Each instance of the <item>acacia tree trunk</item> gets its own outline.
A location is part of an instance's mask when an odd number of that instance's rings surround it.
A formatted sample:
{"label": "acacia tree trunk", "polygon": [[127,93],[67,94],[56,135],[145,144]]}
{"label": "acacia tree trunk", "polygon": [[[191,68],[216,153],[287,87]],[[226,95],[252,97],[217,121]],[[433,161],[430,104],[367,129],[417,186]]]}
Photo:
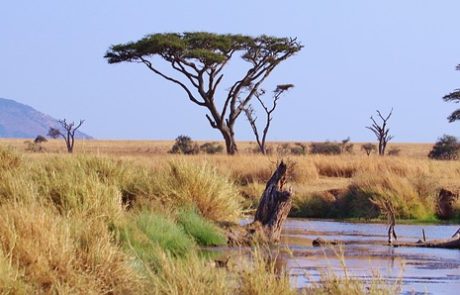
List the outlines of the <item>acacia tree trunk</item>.
{"label": "acacia tree trunk", "polygon": [[221,133],[223,136],[225,141],[226,149],[228,155],[235,155],[237,152],[238,151],[236,142],[234,137],[234,133],[232,129],[226,126],[222,126],[224,127],[218,128]]}
{"label": "acacia tree trunk", "polygon": [[287,217],[292,205],[292,191],[283,189],[286,182],[286,175],[287,167],[285,163],[281,162],[267,184],[255,215],[254,222],[260,222],[264,229],[265,233],[270,241],[274,242],[278,242],[280,238],[282,226]]}

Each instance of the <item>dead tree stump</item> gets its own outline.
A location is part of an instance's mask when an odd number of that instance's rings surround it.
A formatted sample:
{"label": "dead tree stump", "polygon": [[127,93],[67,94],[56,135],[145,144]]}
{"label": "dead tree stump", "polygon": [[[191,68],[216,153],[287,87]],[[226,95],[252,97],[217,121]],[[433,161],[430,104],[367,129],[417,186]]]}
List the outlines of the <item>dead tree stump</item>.
{"label": "dead tree stump", "polygon": [[268,182],[262,196],[254,219],[254,223],[259,222],[262,226],[265,233],[269,241],[275,242],[279,242],[281,233],[282,226],[287,217],[292,205],[292,194],[291,190],[285,190],[287,165],[283,162],[281,162]]}

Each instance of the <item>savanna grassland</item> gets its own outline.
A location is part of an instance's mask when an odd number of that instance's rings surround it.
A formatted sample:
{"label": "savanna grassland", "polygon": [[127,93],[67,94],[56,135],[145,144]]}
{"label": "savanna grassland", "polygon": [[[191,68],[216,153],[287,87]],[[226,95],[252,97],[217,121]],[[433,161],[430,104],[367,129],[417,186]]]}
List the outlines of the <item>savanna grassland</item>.
{"label": "savanna grassland", "polygon": [[[241,142],[239,156],[201,154],[189,156],[167,154],[173,142],[123,141],[78,141],[73,155],[66,154],[63,141],[53,140],[42,144],[44,152],[29,152],[23,140],[1,140],[0,146],[0,292],[7,294],[298,294],[290,284],[288,274],[266,258],[264,246],[254,248],[251,255],[241,255],[241,261],[219,268],[212,255],[202,251],[204,247],[223,246],[227,243],[224,224],[235,223],[254,210],[266,182],[281,157],[289,164],[289,182],[295,193],[291,216],[310,217],[379,219],[380,213],[372,201],[384,198],[393,202],[399,218],[404,219],[436,221],[436,195],[442,187],[456,190],[460,173],[460,163],[456,161],[433,161],[426,158],[431,145],[399,144],[400,152],[398,156],[379,157],[375,155],[367,156],[356,147],[355,153],[336,156],[314,155],[284,155],[276,153],[266,156],[251,153],[255,145]],[[326,277],[321,283],[304,292],[314,294],[392,294],[397,292],[376,278],[370,285],[356,281]],[[458,220],[458,207],[451,221]]]}

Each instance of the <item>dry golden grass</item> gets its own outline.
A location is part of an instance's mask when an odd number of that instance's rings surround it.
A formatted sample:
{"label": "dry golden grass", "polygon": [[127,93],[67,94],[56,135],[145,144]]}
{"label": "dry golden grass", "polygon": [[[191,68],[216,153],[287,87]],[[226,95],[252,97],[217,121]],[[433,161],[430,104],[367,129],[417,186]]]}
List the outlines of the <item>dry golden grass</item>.
{"label": "dry golden grass", "polygon": [[[85,141],[77,142],[77,148],[74,155],[65,154],[63,142],[54,140],[44,144],[47,153],[35,153],[24,151],[25,145],[22,140],[2,140],[0,147],[0,293],[25,294],[181,294],[268,294],[293,294],[297,292],[290,286],[287,273],[266,261],[256,252],[252,263],[239,270],[215,269],[210,262],[196,253],[198,246],[184,247],[191,254],[176,258],[168,247],[154,241],[160,226],[152,226],[152,219],[144,218],[141,212],[163,212],[158,225],[168,224],[178,230],[168,232],[176,245],[180,236],[190,239],[191,228],[186,234],[175,219],[178,210],[191,207],[209,220],[220,221],[237,221],[242,210],[238,190],[244,192],[254,205],[277,162],[283,158],[277,155],[265,156],[242,152],[239,156],[213,155],[180,156],[165,153],[173,142],[137,142]],[[459,179],[460,165],[456,162],[438,162],[412,157],[367,157],[360,155],[330,156],[308,156],[284,156],[291,168],[288,180],[297,192],[296,197],[333,189],[345,189],[354,185],[367,190],[420,200],[422,195],[431,193],[432,188],[443,184],[456,185],[452,178]],[[122,239],[119,228],[134,221],[151,239],[144,244],[146,238],[134,231],[129,238]],[[134,210],[127,210],[127,200],[134,202]],[[247,143],[242,149],[251,150],[254,144]],[[149,264],[145,257],[157,262]],[[209,234],[202,228],[199,234]],[[4,149],[7,144],[13,149]]]}
{"label": "dry golden grass", "polygon": [[[190,156],[173,155],[168,153],[173,141],[131,141],[79,140],[76,145],[75,154],[104,155],[110,158],[131,162],[154,171],[165,171],[170,163],[180,159],[197,166],[208,165],[215,168],[220,175],[227,176],[239,186],[240,191],[246,198],[246,205],[254,207],[277,162],[283,159],[290,163],[289,180],[295,191],[297,200],[301,199],[304,206],[310,205],[308,201],[332,190],[343,191],[362,186],[361,194],[366,200],[372,195],[380,194],[392,196],[396,202],[403,203],[407,201],[414,204],[411,208],[418,213],[401,210],[401,217],[421,218],[425,219],[434,214],[434,201],[436,192],[442,187],[457,190],[460,185],[460,165],[458,161],[436,161],[426,158],[432,144],[391,143],[387,149],[397,148],[401,151],[399,156],[380,157],[376,155],[366,156],[360,149],[360,143],[354,143],[354,153],[334,156],[316,155],[281,155],[277,153],[266,156],[252,153],[256,147],[255,142],[239,142],[239,155],[230,157],[224,154],[210,155],[202,154]],[[65,157],[65,147],[62,140],[51,140],[43,144],[47,152],[43,153],[26,152],[25,158],[41,160],[48,153],[53,154],[58,153]],[[23,152],[26,147],[23,140],[0,140],[4,144]],[[148,185],[136,184],[134,190],[149,190],[145,195],[152,195],[154,187]],[[273,149],[284,144],[283,142],[271,142]],[[144,179],[146,182],[149,176],[145,175]],[[14,187],[5,189],[13,190]]]}
{"label": "dry golden grass", "polygon": [[[120,156],[125,155],[138,156],[145,155],[149,156],[155,154],[165,154],[170,150],[174,142],[170,140],[82,140],[77,140],[75,146],[75,152],[80,153],[103,154],[108,154]],[[387,149],[397,148],[400,149],[400,156],[414,158],[426,158],[433,144],[429,143],[389,143]],[[50,139],[41,145],[49,152],[58,153],[65,153],[66,149],[62,139]],[[27,147],[26,141],[32,141],[29,139],[0,139],[0,143],[11,146],[23,152]],[[242,141],[238,142],[239,154],[253,154],[257,150],[256,142]],[[363,143],[354,143],[354,153],[358,155],[364,155],[364,152],[360,150]],[[268,144],[274,151],[279,146],[290,142],[269,142]],[[199,145],[209,141],[197,141]],[[311,142],[301,142],[308,146]],[[223,145],[223,142],[217,141]]]}

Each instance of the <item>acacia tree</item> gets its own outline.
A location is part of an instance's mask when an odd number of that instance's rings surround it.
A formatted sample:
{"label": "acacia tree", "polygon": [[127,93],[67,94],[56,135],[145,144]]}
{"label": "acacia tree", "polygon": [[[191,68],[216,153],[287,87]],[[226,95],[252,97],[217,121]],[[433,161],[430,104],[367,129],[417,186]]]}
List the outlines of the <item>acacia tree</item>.
{"label": "acacia tree", "polygon": [[[185,33],[161,33],[149,35],[135,42],[110,46],[105,57],[109,63],[132,62],[141,63],[154,73],[167,80],[177,85],[185,91],[189,100],[198,105],[207,109],[206,117],[212,127],[218,130],[222,135],[225,141],[228,154],[234,154],[238,151],[234,136],[234,124],[241,113],[249,103],[263,82],[279,63],[300,51],[303,46],[294,38],[280,38],[263,35],[256,37],[228,34],[216,34],[204,32],[187,32]],[[249,67],[239,80],[229,85],[227,94],[216,94],[224,77],[224,69],[232,58],[238,53]],[[154,57],[159,57],[167,63],[175,75],[166,72],[153,61]],[[217,102],[219,95],[223,98]]]}
{"label": "acacia tree", "polygon": [[58,122],[64,130],[64,134],[60,129],[51,127],[50,128],[48,132],[48,136],[55,138],[62,137],[65,141],[68,153],[73,153],[73,151],[75,140],[75,134],[76,132],[81,126],[84,122],[84,120],[80,120],[78,124],[75,124],[75,122],[67,122],[66,119],[62,119],[64,120],[58,120]]}
{"label": "acacia tree", "polygon": [[[457,103],[459,103],[460,101],[460,89],[457,89],[452,92],[444,96],[443,99],[445,102],[449,102],[451,101]],[[451,123],[460,119],[460,109],[458,109],[451,113],[451,115],[447,118],[450,123]],[[460,70],[460,65],[457,65],[456,70]]]}
{"label": "acacia tree", "polygon": [[380,156],[384,156],[387,143],[394,137],[391,135],[389,135],[389,130],[387,123],[392,114],[393,110],[393,108],[388,115],[389,116],[384,117],[379,110],[376,111],[381,121],[381,124],[377,123],[375,119],[371,116],[370,118],[372,122],[372,126],[367,126],[366,128],[372,131],[375,135],[378,141],[378,151]]}
{"label": "acacia tree", "polygon": [[261,154],[266,154],[266,139],[272,119],[272,115],[275,110],[277,106],[278,101],[283,93],[288,90],[295,86],[292,84],[283,84],[277,86],[275,90],[273,91],[272,104],[269,108],[262,98],[266,91],[262,89],[255,92],[254,95],[264,110],[266,114],[265,121],[265,125],[261,135],[260,135],[256,122],[257,118],[255,115],[255,110],[250,103],[247,108],[244,109],[247,118],[251,126],[260,150]]}

